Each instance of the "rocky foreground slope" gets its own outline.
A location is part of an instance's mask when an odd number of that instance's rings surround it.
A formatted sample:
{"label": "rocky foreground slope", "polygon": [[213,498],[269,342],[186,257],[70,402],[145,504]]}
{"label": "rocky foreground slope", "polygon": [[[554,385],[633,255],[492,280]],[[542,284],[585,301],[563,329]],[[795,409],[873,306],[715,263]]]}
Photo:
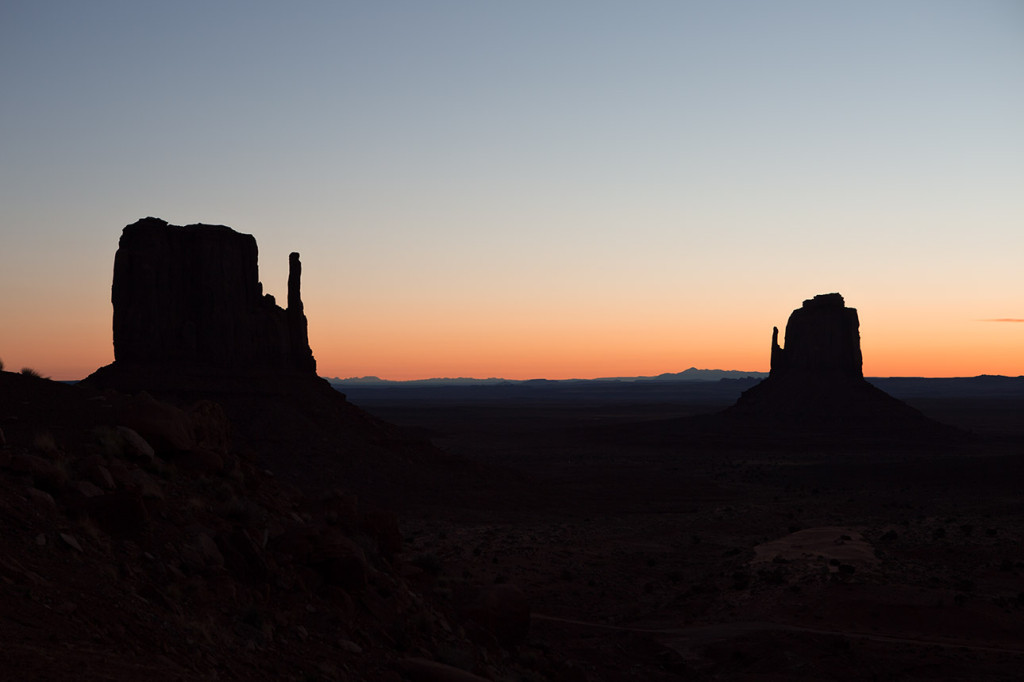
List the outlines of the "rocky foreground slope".
{"label": "rocky foreground slope", "polygon": [[[311,497],[232,448],[232,427],[217,404],[207,401],[183,409],[142,394],[99,392],[6,372],[0,374],[0,413],[5,436],[0,453],[0,526],[4,550],[0,558],[0,643],[7,671],[17,671],[21,679],[137,680],[226,679],[269,680],[474,680],[459,668],[500,680],[516,667],[510,653],[525,635],[530,610],[522,592],[507,586],[480,586],[455,601],[436,602],[421,595],[434,584],[435,559],[405,553],[395,514],[366,504],[343,486]],[[557,664],[533,658],[534,665],[557,677]]]}

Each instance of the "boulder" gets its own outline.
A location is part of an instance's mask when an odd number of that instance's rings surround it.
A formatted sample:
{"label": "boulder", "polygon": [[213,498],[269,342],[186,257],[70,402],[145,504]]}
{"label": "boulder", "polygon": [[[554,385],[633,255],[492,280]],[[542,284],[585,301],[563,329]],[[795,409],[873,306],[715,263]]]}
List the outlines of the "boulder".
{"label": "boulder", "polygon": [[334,528],[326,528],[320,535],[309,558],[309,563],[319,571],[326,584],[336,586],[350,592],[362,590],[366,585],[369,565],[362,549],[350,538]]}
{"label": "boulder", "polygon": [[51,492],[59,492],[68,486],[70,481],[67,473],[64,469],[53,462],[35,455],[21,453],[12,455],[6,467],[13,472],[30,476],[34,482],[35,487]]}
{"label": "boulder", "polygon": [[155,452],[151,445],[134,430],[120,425],[116,430],[123,446],[123,454],[127,457],[140,460],[144,462],[152,462],[155,457]]}
{"label": "boulder", "polygon": [[200,448],[217,452],[224,452],[228,449],[229,439],[230,423],[221,405],[209,400],[201,400],[192,406],[188,412],[196,444]]}
{"label": "boulder", "polygon": [[117,418],[124,428],[118,430],[121,437],[114,445],[120,447],[120,452],[111,453],[123,456],[132,454],[133,442],[126,442],[132,431],[139,436],[159,454],[164,455],[171,453],[191,450],[197,445],[192,420],[182,409],[156,399],[145,392],[141,392],[118,410]]}
{"label": "boulder", "polygon": [[85,512],[108,534],[118,537],[137,538],[149,527],[150,515],[141,493],[133,490],[121,490],[90,498]]}

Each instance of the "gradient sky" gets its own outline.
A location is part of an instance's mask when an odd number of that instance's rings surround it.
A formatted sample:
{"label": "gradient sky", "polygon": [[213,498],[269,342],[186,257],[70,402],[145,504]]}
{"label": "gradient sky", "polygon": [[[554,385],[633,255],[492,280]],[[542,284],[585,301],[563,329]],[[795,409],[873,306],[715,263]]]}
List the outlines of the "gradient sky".
{"label": "gradient sky", "polygon": [[1024,2],[961,0],[823,2],[545,1],[178,2],[41,1],[0,4],[0,356],[10,371],[27,365],[55,378],[78,379],[112,360],[110,289],[114,251],[123,226],[149,214],[176,224],[220,223],[257,237],[264,289],[284,300],[289,251],[302,253],[304,298],[314,353],[324,376],[560,378],[659,374],[691,367],[767,370],[772,327],[813,294],[840,291],[860,315],[866,375],[1024,375]]}

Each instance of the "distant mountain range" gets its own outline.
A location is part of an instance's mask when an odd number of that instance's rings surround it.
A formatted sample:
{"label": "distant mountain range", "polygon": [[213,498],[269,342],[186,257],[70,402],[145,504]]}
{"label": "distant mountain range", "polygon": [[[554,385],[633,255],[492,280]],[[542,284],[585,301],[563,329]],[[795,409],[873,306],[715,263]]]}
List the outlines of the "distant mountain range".
{"label": "distant mountain range", "polygon": [[[682,372],[645,377],[616,377],[558,380],[539,379],[525,380],[458,378],[440,378],[405,381],[384,380],[377,377],[339,378],[328,379],[332,386],[358,402],[407,398],[440,400],[523,399],[568,400],[622,400],[626,402],[641,400],[716,400],[726,403],[736,400],[743,391],[759,383],[769,373],[691,368]],[[901,377],[868,377],[867,381],[898,399],[907,400],[938,397],[947,398],[986,398],[1024,400],[1024,376],[1016,377],[981,375],[974,377],[944,378]]]}
{"label": "distant mountain range", "polygon": [[692,367],[679,373],[665,373],[655,376],[627,377],[606,377],[591,379],[550,380],[546,379],[512,380],[500,378],[491,378],[481,379],[460,377],[456,378],[437,378],[402,381],[388,380],[373,376],[347,378],[343,379],[337,377],[326,379],[333,385],[339,387],[382,388],[390,386],[398,387],[459,386],[479,386],[525,384],[556,383],[609,382],[712,382],[728,379],[764,378],[768,376],[768,372],[710,369],[699,369]]}

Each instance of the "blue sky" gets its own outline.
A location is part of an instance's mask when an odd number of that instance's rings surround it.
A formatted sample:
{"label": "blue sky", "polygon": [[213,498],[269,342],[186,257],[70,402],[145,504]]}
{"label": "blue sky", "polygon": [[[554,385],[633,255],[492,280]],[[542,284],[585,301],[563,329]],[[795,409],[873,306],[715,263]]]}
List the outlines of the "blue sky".
{"label": "blue sky", "polygon": [[[302,252],[312,340],[322,371],[332,375],[375,374],[397,378],[444,375],[592,376],[677,371],[691,365],[764,369],[768,335],[803,298],[838,289],[861,313],[866,369],[882,374],[1024,373],[1024,325],[978,321],[1024,317],[1020,258],[1024,245],[1024,8],[1021,2],[263,2],[100,2],[9,3],[0,8],[0,212],[2,305],[0,358],[59,375],[81,373],[110,360],[109,279],[120,227],[149,214],[177,223],[223,223],[258,237],[265,288],[283,295],[288,251]],[[52,339],[77,339],[79,349],[57,351]]]}

